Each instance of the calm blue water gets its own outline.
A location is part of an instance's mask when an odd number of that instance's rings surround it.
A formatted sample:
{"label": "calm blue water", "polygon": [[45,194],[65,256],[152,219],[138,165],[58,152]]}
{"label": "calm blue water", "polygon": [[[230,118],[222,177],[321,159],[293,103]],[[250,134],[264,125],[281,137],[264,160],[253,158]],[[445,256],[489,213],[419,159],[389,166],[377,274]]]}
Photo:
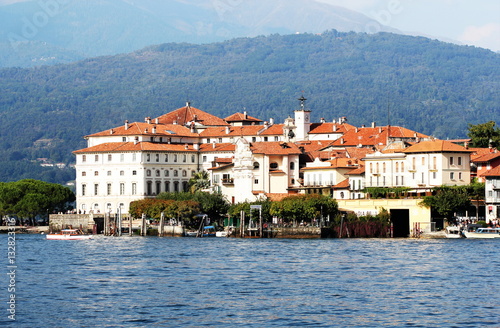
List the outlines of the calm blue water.
{"label": "calm blue water", "polygon": [[3,272],[0,287],[4,302],[0,324],[15,327],[320,327],[500,327],[500,257],[498,253],[500,240],[391,240],[387,239],[327,240],[249,240],[218,238],[182,238],[102,237],[89,241],[46,241],[42,235],[18,235],[16,242],[16,322],[9,322],[8,315],[7,235],[0,236],[3,253]]}

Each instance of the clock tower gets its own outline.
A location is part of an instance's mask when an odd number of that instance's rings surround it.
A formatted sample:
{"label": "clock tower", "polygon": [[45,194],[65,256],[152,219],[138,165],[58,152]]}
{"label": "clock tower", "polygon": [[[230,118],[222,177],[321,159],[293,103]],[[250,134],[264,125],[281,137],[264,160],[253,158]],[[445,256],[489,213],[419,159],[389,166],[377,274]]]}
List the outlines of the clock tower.
{"label": "clock tower", "polygon": [[308,134],[310,130],[310,115],[311,111],[305,107],[305,102],[307,99],[303,96],[297,100],[301,101],[300,102],[300,109],[294,111],[295,115],[296,136],[296,141],[308,140]]}

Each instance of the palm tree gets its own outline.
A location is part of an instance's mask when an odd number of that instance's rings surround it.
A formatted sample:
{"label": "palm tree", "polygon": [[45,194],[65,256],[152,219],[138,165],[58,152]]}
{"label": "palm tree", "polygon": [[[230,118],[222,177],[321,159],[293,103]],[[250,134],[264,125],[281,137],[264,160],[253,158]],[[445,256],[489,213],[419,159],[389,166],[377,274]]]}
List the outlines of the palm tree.
{"label": "palm tree", "polygon": [[196,191],[200,191],[204,189],[207,189],[210,185],[209,175],[208,172],[204,171],[200,171],[195,173],[189,181],[189,188],[191,193],[195,193]]}

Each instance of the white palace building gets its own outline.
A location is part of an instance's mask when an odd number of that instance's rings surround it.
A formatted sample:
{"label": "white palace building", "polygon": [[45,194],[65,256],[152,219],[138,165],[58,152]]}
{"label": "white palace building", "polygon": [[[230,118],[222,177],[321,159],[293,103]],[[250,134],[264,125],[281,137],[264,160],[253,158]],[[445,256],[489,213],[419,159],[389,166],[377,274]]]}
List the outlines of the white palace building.
{"label": "white palace building", "polygon": [[188,103],[183,107],[153,119],[147,117],[144,122],[125,123],[121,126],[86,136],[87,148],[76,150],[76,172],[77,210],[83,213],[116,212],[119,207],[126,214],[131,201],[154,197],[162,192],[180,192],[188,189],[188,181],[197,171],[208,171],[211,182],[210,191],[223,193],[231,203],[256,200],[260,197],[279,199],[287,195],[302,193],[321,193],[340,200],[364,199],[363,187],[409,187],[420,193],[440,185],[458,185],[470,183],[470,149],[446,141],[438,140],[402,127],[392,126],[377,127],[373,122],[369,127],[353,127],[343,118],[315,123],[310,122],[311,111],[305,107],[305,98],[301,97],[298,109],[280,125],[271,120],[264,122],[245,113],[237,113],[223,119],[193,107]]}

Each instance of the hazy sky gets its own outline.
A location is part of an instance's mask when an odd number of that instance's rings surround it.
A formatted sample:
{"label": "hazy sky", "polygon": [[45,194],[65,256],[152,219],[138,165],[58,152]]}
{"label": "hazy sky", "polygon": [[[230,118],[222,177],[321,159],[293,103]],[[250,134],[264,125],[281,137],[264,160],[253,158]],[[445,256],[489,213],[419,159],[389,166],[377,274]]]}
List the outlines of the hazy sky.
{"label": "hazy sky", "polygon": [[[404,32],[453,40],[466,44],[487,48],[496,51],[500,51],[500,0],[308,0],[323,2],[345,7],[362,13],[377,20],[382,24],[398,29]],[[204,0],[208,3],[219,1],[227,3],[253,0]],[[27,0],[0,0],[0,5],[23,1]],[[39,0],[43,1],[60,1],[58,0]]]}
{"label": "hazy sky", "polygon": [[345,7],[362,13],[384,24],[405,32],[410,32],[455,40],[462,43],[487,48],[496,51],[500,51],[500,0],[317,0],[323,2]]}

